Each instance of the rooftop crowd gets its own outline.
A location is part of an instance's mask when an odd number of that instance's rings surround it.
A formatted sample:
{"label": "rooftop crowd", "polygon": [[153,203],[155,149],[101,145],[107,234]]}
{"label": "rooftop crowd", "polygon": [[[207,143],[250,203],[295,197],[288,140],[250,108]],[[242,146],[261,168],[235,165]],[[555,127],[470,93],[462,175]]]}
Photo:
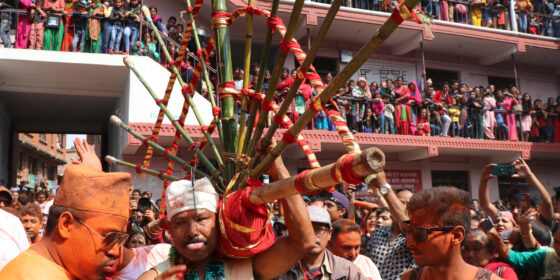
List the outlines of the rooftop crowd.
{"label": "rooftop crowd", "polygon": [[[429,78],[424,85],[411,81],[407,83],[400,77],[379,81],[367,81],[363,76],[356,80],[349,80],[338,91],[334,98],[351,131],[356,132],[426,136],[458,137],[477,139],[560,143],[560,98],[533,99],[530,93],[521,94],[516,85],[498,89],[494,85],[474,87],[455,81],[444,82],[442,86],[436,89]],[[294,122],[309,108],[315,93],[309,83],[302,83],[298,90],[297,94],[288,110],[288,114]],[[297,70],[284,69],[276,89],[275,101],[279,104],[284,100],[296,78]],[[324,112],[320,112],[316,115],[313,125],[313,129],[334,130],[333,124]],[[251,70],[250,88],[255,89],[260,68],[255,64]],[[238,67],[233,74],[237,89],[241,89],[244,71]],[[263,92],[267,91],[271,72],[267,70],[264,76]],[[328,84],[334,77],[329,72],[323,80]],[[268,122],[273,121],[270,115]]]}
{"label": "rooftop crowd", "polygon": [[[560,187],[556,188],[554,199],[522,158],[510,163],[510,173],[503,173],[494,162],[489,164],[481,170],[478,193],[469,193],[453,187],[433,187],[417,192],[411,189],[392,189],[382,170],[368,183],[337,185],[334,192],[298,195],[273,203],[273,233],[284,247],[270,247],[274,254],[259,254],[248,261],[254,264],[246,266],[248,260],[225,261],[226,271],[219,261],[212,261],[205,266],[205,279],[222,279],[227,274],[241,277],[227,279],[249,279],[253,275],[266,279],[545,279],[560,279]],[[105,207],[114,213],[120,211],[127,219],[122,233],[102,230],[112,224],[105,218],[101,224],[93,218],[74,218],[89,232],[84,238],[103,239],[104,250],[118,262],[102,271],[111,271],[111,279],[173,279],[177,273],[185,273],[184,279],[195,279],[201,254],[210,254],[212,259],[221,259],[210,252],[215,243],[217,195],[207,179],[196,180],[197,191],[193,191],[190,180],[173,182],[167,191],[167,226],[157,219],[162,208],[161,199],[154,201],[150,192],[143,192],[122,182],[123,173],[97,173],[83,166],[101,166],[99,161],[88,161],[86,153],[92,153],[92,147],[76,139],[75,144],[82,160],[68,169],[56,194],[11,188],[0,187],[0,237],[3,254],[0,259],[0,276],[34,273],[35,270],[16,270],[23,255],[30,256],[29,250],[39,252],[46,246],[72,246],[64,243],[73,238],[64,230],[75,210],[64,210],[63,204],[88,209]],[[519,179],[519,183],[510,188],[504,199],[491,202],[489,183],[499,175]],[[116,207],[97,204],[94,200],[72,200],[66,185],[70,181],[77,190],[69,192],[75,196],[92,195],[91,187],[99,188],[96,194],[113,203],[123,195],[127,204]],[[289,175],[280,158],[267,173],[276,181]],[[374,199],[366,201],[356,199],[356,194],[366,189]],[[64,268],[78,276],[80,271],[72,272],[72,266],[86,266],[79,262],[63,264]],[[80,248],[80,261],[87,263],[87,251],[92,246]],[[120,177],[103,182],[101,174]],[[6,266],[8,262],[31,245],[29,249]],[[120,185],[124,190],[117,192],[109,187]],[[97,279],[90,274],[81,279]],[[112,252],[113,246],[125,246]],[[196,266],[188,270],[183,264]],[[173,262],[182,256],[184,262]],[[47,245],[54,240],[57,245]],[[92,186],[84,189],[81,184]]]}
{"label": "rooftop crowd", "polygon": [[[518,32],[560,38],[560,1],[556,0],[515,0],[510,2],[509,0],[474,0],[470,1],[456,0],[421,0],[419,4],[424,14],[430,18],[445,21],[467,24],[475,26],[506,30],[514,30],[510,9],[510,3],[513,3],[514,18]],[[360,9],[389,12],[397,5],[398,1],[368,0],[352,0],[347,2],[349,6]],[[332,0],[314,0],[312,1],[323,3],[330,3]]]}
{"label": "rooftop crowd", "polygon": [[[139,0],[116,0],[108,1],[92,0],[88,1],[82,0],[0,0],[1,25],[0,30],[1,39],[4,47],[9,47],[45,50],[78,52],[143,55],[148,56],[161,63],[160,51],[161,47],[155,39],[154,34],[147,24],[141,22],[141,5]],[[150,7],[151,16],[158,30],[164,36],[168,48],[173,49],[179,43],[184,32],[184,26],[176,21],[176,17],[170,17],[165,24],[158,14],[157,6]],[[11,26],[16,26],[15,39],[13,46],[9,34]]]}

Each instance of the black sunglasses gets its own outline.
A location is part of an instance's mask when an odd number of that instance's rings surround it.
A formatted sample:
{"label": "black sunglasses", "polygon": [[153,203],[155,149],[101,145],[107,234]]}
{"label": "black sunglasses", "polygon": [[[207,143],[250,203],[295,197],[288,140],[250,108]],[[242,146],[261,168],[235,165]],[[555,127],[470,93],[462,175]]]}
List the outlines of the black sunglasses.
{"label": "black sunglasses", "polygon": [[412,234],[417,242],[422,243],[427,241],[429,233],[438,231],[443,232],[447,232],[452,230],[456,227],[454,226],[431,227],[430,228],[419,226],[411,225],[409,221],[401,221],[399,224],[402,233],[408,236],[408,235]]}

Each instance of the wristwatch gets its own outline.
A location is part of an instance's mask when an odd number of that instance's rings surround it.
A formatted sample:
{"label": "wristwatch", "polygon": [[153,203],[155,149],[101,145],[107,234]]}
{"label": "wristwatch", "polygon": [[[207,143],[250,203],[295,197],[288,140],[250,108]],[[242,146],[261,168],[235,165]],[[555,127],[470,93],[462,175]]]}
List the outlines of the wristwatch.
{"label": "wristwatch", "polygon": [[384,195],[388,194],[391,189],[391,185],[387,183],[387,184],[381,186],[379,190],[382,195]]}

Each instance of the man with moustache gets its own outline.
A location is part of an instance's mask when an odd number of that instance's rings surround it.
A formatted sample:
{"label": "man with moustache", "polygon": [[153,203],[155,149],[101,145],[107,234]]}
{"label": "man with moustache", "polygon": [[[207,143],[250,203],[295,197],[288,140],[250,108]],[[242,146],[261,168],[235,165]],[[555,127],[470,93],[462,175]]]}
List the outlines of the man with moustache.
{"label": "man with moustache", "polygon": [[333,230],[331,238],[328,245],[328,249],[335,255],[350,261],[360,269],[366,280],[380,280],[382,279],[377,268],[370,258],[360,254],[361,240],[361,230],[359,225],[348,219],[340,219],[333,222],[332,226]]}
{"label": "man with moustache", "polygon": [[461,247],[470,227],[471,218],[469,209],[470,195],[466,192],[453,187],[439,187],[421,191],[413,196],[408,204],[408,212],[412,218],[408,221],[400,221],[400,229],[408,238],[407,244],[414,258],[414,262],[418,267],[407,270],[401,278],[405,280],[426,279],[488,280],[501,279],[489,270],[471,265],[464,261],[461,254]]}
{"label": "man with moustache", "polygon": [[106,173],[84,165],[70,165],[66,170],[50,211],[44,236],[40,241],[7,264],[0,272],[0,279],[104,279],[111,276],[115,268],[121,252],[121,248],[128,236],[125,232],[128,218],[128,208],[130,181],[130,173]]}
{"label": "man with moustache", "polygon": [[41,238],[39,234],[39,230],[41,229],[42,225],[42,212],[40,207],[34,204],[26,204],[20,211],[20,218],[30,242],[30,243],[34,244],[38,243]]}
{"label": "man with moustache", "polygon": [[[306,205],[300,195],[294,195],[280,200],[284,213],[285,220],[290,236],[278,238],[274,244],[265,251],[246,259],[224,260],[218,255],[217,248],[225,246],[224,241],[219,238],[218,207],[219,197],[211,183],[206,177],[193,182],[186,180],[172,182],[167,189],[166,200],[168,202],[167,217],[174,242],[174,246],[171,250],[169,260],[163,262],[144,273],[139,279],[174,279],[179,274],[178,278],[182,280],[183,275],[190,279],[270,279],[283,273],[289,269],[311,249],[314,243],[312,227],[305,209]],[[278,157],[267,172],[275,181],[290,177],[289,173],[282,162],[282,158]]]}

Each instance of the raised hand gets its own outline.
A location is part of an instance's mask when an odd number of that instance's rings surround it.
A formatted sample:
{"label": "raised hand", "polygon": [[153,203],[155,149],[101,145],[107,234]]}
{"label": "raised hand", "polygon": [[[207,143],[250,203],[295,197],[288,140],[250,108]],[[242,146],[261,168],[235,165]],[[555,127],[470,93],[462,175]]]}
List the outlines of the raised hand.
{"label": "raised hand", "polygon": [[92,145],[89,145],[86,139],[81,140],[76,138],[74,141],[74,145],[79,156],[81,160],[73,160],[71,163],[81,165],[88,166],[98,170],[102,171],[102,167],[100,159],[98,158]]}

